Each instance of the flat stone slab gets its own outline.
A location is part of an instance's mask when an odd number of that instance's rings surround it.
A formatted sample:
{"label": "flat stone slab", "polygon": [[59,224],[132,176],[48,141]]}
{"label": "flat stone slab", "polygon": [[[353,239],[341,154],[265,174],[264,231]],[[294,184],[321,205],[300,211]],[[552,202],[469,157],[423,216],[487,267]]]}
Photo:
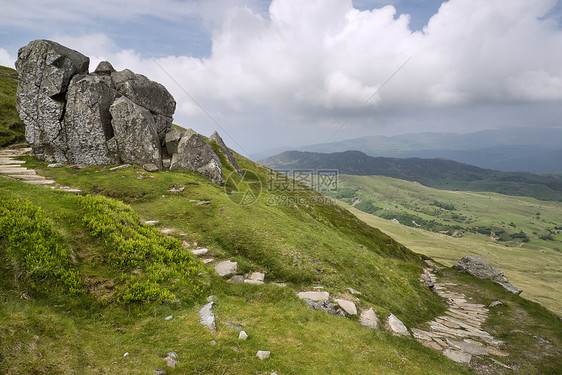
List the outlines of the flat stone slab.
{"label": "flat stone slab", "polygon": [[23,174],[21,175],[8,175],[8,177],[15,179],[27,181],[36,180],[46,180],[46,178],[42,176],[38,175],[28,174]]}
{"label": "flat stone slab", "polygon": [[0,158],[0,165],[20,165],[25,163],[25,161],[10,159],[4,158]]}
{"label": "flat stone slab", "polygon": [[360,324],[366,327],[373,329],[379,329],[378,319],[376,315],[376,314],[372,308],[363,311],[360,316]]}
{"label": "flat stone slab", "polygon": [[214,266],[215,269],[217,273],[221,276],[225,276],[231,274],[236,273],[237,269],[237,262],[233,262],[229,260],[227,260],[219,263]]}
{"label": "flat stone slab", "polygon": [[387,321],[385,327],[388,330],[392,333],[396,335],[411,336],[407,328],[397,317],[392,314],[391,313],[387,319]]}
{"label": "flat stone slab", "polygon": [[250,272],[247,277],[247,279],[257,281],[261,281],[262,283],[265,279],[265,273],[259,272]]}
{"label": "flat stone slab", "polygon": [[324,291],[303,291],[305,292],[301,292],[297,293],[297,296],[302,299],[309,299],[313,301],[328,301],[329,297],[329,293]]}
{"label": "flat stone slab", "polygon": [[191,250],[193,254],[197,256],[201,256],[207,253],[208,251],[208,249],[206,248],[199,248],[197,249]]}
{"label": "flat stone slab", "polygon": [[355,315],[357,314],[357,310],[356,306],[354,302],[343,299],[334,299],[334,300],[344,311],[350,315]]}
{"label": "flat stone slab", "polygon": [[36,174],[35,170],[31,170],[26,168],[19,168],[9,167],[0,166],[0,174]]}
{"label": "flat stone slab", "polygon": [[458,363],[468,364],[471,361],[472,355],[458,350],[446,349],[443,352],[444,355],[450,359]]}
{"label": "flat stone slab", "polygon": [[23,181],[26,183],[34,185],[47,185],[54,184],[57,182],[53,180],[33,180],[31,181]]}
{"label": "flat stone slab", "polygon": [[200,309],[198,313],[199,313],[200,323],[211,330],[213,332],[217,331],[216,330],[216,326],[215,317],[212,311],[211,310],[214,305],[214,302],[210,302],[204,306]]}

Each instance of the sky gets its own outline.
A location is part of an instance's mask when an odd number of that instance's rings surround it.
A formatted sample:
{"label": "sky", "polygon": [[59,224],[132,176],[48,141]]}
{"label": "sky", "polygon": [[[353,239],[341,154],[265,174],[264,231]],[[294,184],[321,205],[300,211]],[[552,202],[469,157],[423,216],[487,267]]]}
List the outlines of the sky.
{"label": "sky", "polygon": [[130,69],[165,85],[177,101],[174,123],[206,135],[218,130],[230,147],[246,155],[274,148],[306,145],[373,135],[392,135],[430,131],[461,133],[485,129],[515,127],[562,127],[562,3],[558,0],[163,0],[92,0],[0,0],[0,65],[13,67],[19,48],[36,39],[53,40],[91,57],[90,72],[102,61],[107,59],[117,70]]}

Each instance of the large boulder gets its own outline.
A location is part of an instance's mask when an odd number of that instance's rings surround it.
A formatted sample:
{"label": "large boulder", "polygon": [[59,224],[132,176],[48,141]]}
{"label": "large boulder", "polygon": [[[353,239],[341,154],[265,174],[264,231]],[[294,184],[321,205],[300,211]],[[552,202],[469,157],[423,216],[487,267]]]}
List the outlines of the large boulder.
{"label": "large boulder", "polygon": [[207,144],[199,134],[192,132],[186,132],[181,139],[177,147],[177,152],[172,155],[170,170],[185,169],[198,173],[208,178],[216,184],[221,184],[223,180],[222,177],[222,166],[219,158],[215,153],[210,145]]}
{"label": "large boulder", "polygon": [[153,117],[148,110],[134,103],[126,97],[122,96],[114,101],[109,110],[112,116],[112,124],[119,154],[122,162],[142,164],[151,163],[155,164],[158,168],[162,167],[160,148],[160,144]]}
{"label": "large boulder", "polygon": [[106,77],[91,75],[76,75],[71,81],[66,95],[67,101],[63,124],[66,134],[66,140],[68,148],[67,156],[68,162],[77,164],[96,165],[115,164],[119,163],[119,158],[116,152],[111,152],[107,142],[114,136],[111,120],[110,107],[118,95],[107,83]]}
{"label": "large boulder", "polygon": [[216,130],[211,136],[208,141],[213,141],[219,145],[221,149],[221,151],[226,157],[229,163],[236,171],[241,177],[243,173],[242,171],[238,165],[232,153],[218,133]]}
{"label": "large boulder", "polygon": [[52,41],[42,40],[35,40],[19,50],[16,65],[19,79],[17,94],[17,106],[20,116],[26,127],[26,139],[39,159],[50,162],[66,162],[66,142],[62,128],[61,121],[65,105],[65,95],[69,82],[74,75],[88,72],[89,58],[77,52]]}
{"label": "large boulder", "polygon": [[453,268],[463,272],[466,272],[478,278],[491,280],[501,285],[508,290],[516,294],[520,294],[523,291],[508,283],[508,279],[502,271],[494,267],[484,260],[475,256],[465,256],[454,265]]}

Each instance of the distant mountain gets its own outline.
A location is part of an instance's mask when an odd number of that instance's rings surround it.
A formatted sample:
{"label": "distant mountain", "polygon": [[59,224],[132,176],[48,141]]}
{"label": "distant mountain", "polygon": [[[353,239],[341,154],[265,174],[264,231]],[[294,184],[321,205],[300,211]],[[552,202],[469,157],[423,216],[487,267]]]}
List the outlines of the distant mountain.
{"label": "distant mountain", "polygon": [[[542,173],[543,172],[562,172],[562,129],[552,128],[510,128],[504,129],[487,130],[464,134],[446,133],[425,133],[409,134],[389,137],[383,136],[371,136],[330,143],[291,148],[291,150],[318,152],[341,152],[349,150],[359,150],[371,156],[378,156],[400,158],[418,157],[423,158],[445,158],[484,168],[512,172],[521,171]],[[282,148],[251,155],[254,160],[262,159],[288,150],[288,148]]]}
{"label": "distant mountain", "polygon": [[446,159],[397,158],[371,157],[360,151],[350,151],[331,153],[316,153],[310,152],[289,151],[259,161],[264,165],[277,170],[338,170],[339,174],[360,175],[377,175],[391,177],[420,183],[424,185],[440,189],[471,191],[486,191],[512,195],[534,197],[540,199],[562,201],[562,175],[554,174],[539,174],[524,172],[505,172],[482,168]]}

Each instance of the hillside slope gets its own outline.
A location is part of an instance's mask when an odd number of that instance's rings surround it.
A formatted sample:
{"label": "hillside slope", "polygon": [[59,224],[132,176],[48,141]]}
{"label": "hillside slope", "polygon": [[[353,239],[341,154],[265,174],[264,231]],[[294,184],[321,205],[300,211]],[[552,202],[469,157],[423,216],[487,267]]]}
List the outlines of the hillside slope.
{"label": "hillside slope", "polygon": [[0,67],[0,147],[2,147],[16,142],[20,142],[24,140],[24,134],[25,128],[23,123],[19,118],[16,108],[17,73],[14,69],[1,66]]}
{"label": "hillside slope", "polygon": [[503,172],[485,169],[445,159],[428,159],[412,158],[402,159],[394,158],[372,157],[358,151],[348,151],[329,154],[293,151],[289,151],[260,161],[264,165],[277,170],[315,170],[336,170],[341,174],[346,174],[363,176],[368,175],[378,175],[418,182],[424,185],[440,189],[453,190],[488,191],[511,195],[529,196],[541,199],[562,201],[562,175],[556,174],[538,174],[519,172]]}

